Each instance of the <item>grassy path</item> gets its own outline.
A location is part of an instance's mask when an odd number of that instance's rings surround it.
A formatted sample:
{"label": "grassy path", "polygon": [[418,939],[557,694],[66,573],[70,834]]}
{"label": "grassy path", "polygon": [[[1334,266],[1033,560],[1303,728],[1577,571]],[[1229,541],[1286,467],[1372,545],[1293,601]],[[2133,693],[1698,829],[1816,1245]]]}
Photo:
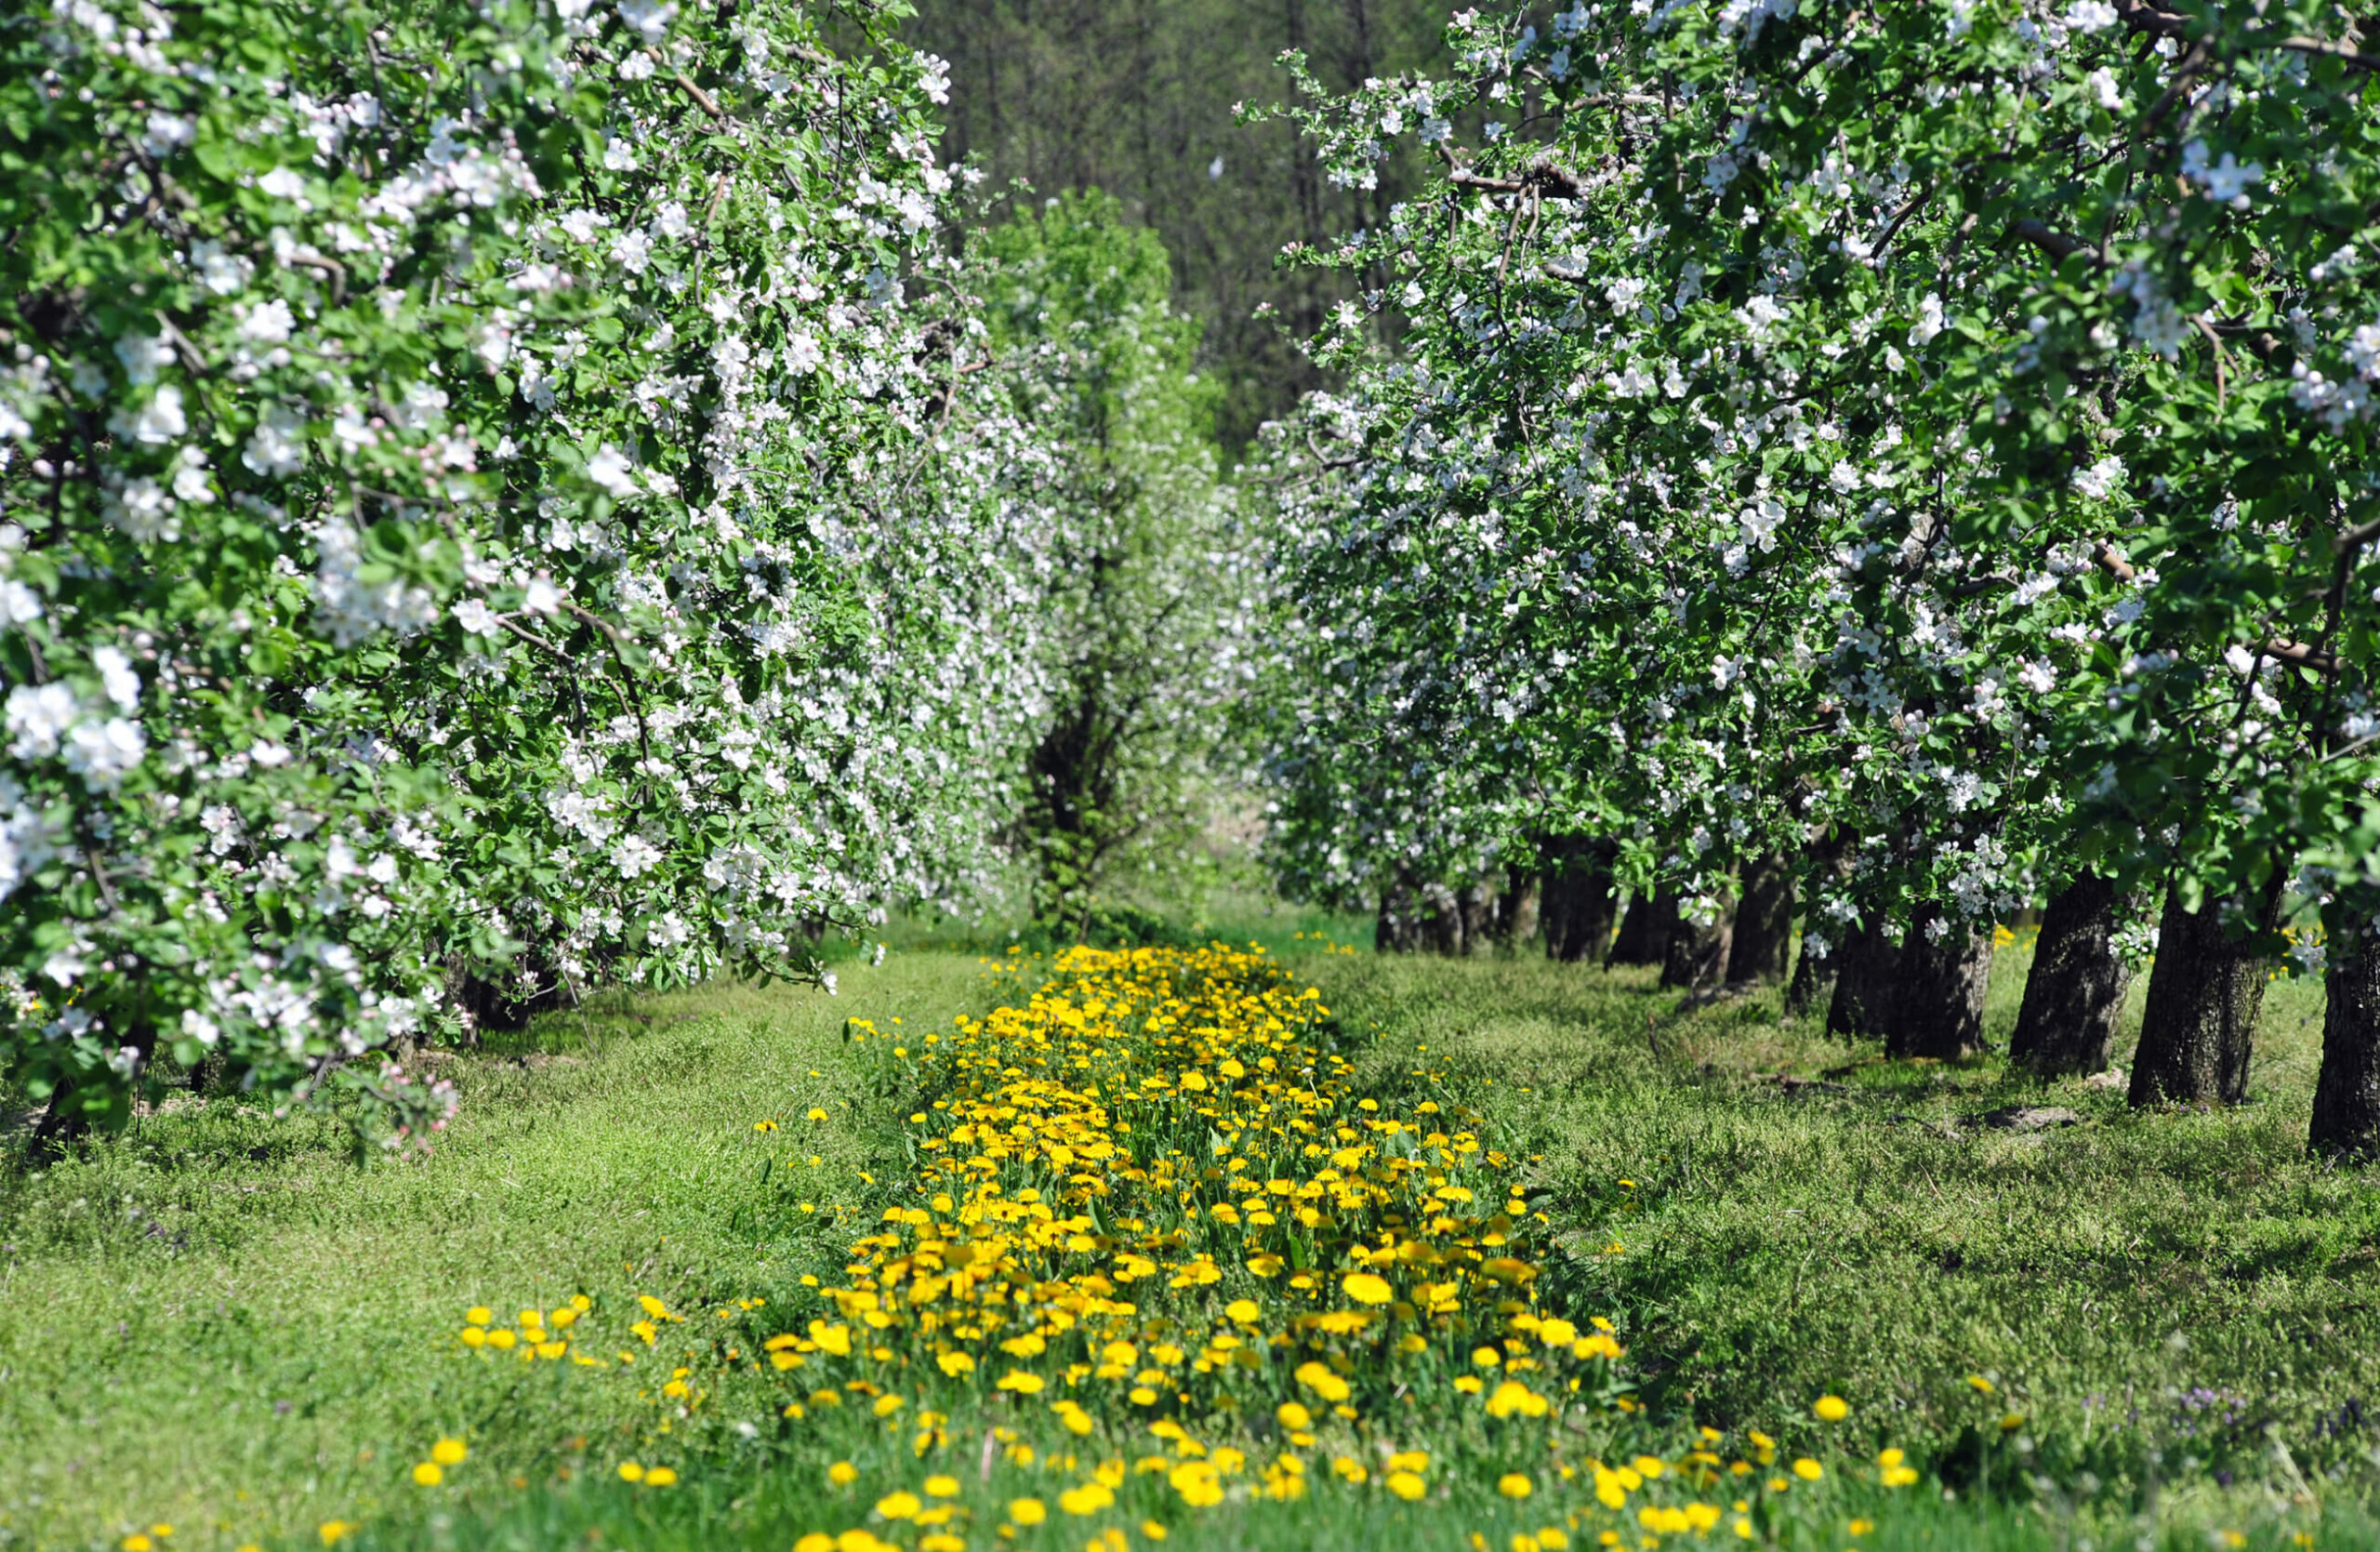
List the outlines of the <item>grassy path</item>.
{"label": "grassy path", "polygon": [[[466,1114],[429,1161],[356,1171],[329,1136],[191,1108],[77,1164],[6,1184],[0,1355],[0,1545],[112,1546],[167,1523],[160,1547],[318,1544],[324,1525],[356,1546],[756,1548],[1023,1546],[1486,1545],[1502,1552],[1737,1534],[1795,1547],[2064,1545],[2078,1533],[2157,1544],[2363,1545],[2374,1441],[2356,1400],[2380,1386],[2380,1314],[2370,1300],[2380,1204],[2364,1180],[2309,1166],[2296,1145],[2320,999],[2277,987],[2262,1031],[2258,1104],[2225,1116],[2132,1117],[2109,1092],[1873,1061],[1778,1025],[1757,1001],[1677,1017],[1631,978],[1521,961],[1295,960],[1338,1011],[1317,1025],[1302,981],[1148,1016],[1182,985],[1077,978],[1037,999],[1046,962],[987,984],[973,956],[920,952],[846,973],[843,998],[727,993],[654,1002],[542,1034],[545,1049],[457,1060]],[[2068,1106],[2081,1124],[2014,1135],[1971,1119],[2014,1101]],[[1876,1451],[1897,1443],[1925,1474],[1916,1492],[1884,1488]],[[435,1489],[409,1479],[439,1438],[469,1441]],[[1628,1358],[1611,1361],[1589,1317],[1607,1313]],[[490,1348],[488,1332],[554,1353],[538,1362]],[[1994,1002],[2011,1002],[2023,965],[2001,964]],[[997,999],[1015,1012],[957,1028]],[[847,1014],[880,1036],[845,1044]]]}

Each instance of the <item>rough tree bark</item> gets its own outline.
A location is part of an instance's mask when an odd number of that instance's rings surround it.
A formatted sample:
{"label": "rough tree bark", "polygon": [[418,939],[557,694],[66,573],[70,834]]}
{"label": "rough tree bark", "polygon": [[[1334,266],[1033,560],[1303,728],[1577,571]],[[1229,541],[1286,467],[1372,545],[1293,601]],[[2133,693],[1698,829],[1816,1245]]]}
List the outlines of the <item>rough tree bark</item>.
{"label": "rough tree bark", "polygon": [[1632,897],[1605,962],[1608,965],[1659,965],[1665,961],[1669,937],[1678,922],[1678,897],[1673,890],[1662,888],[1649,895],[1639,893]]}
{"label": "rough tree bark", "polygon": [[1735,912],[1732,940],[1724,976],[1728,984],[1778,981],[1786,977],[1790,952],[1793,900],[1792,875],[1781,858],[1764,856],[1745,865],[1742,874],[1742,893]]}
{"label": "rough tree bark", "polygon": [[1514,866],[1507,869],[1504,885],[1497,903],[1496,936],[1500,946],[1514,947],[1528,941],[1538,934],[1542,908],[1540,880],[1535,869]]}
{"label": "rough tree bark", "polygon": [[1666,944],[1659,986],[1664,988],[1701,988],[1718,984],[1726,971],[1733,935],[1734,911],[1727,908],[1707,925],[1680,918],[1672,928]]}
{"label": "rough tree bark", "polygon": [[1443,883],[1434,881],[1422,884],[1419,891],[1421,905],[1417,927],[1417,942],[1421,950],[1447,956],[1461,955],[1464,948],[1464,922],[1461,903],[1454,891]]}
{"label": "rough tree bark", "polygon": [[1418,904],[1409,881],[1401,874],[1383,886],[1381,904],[1376,922],[1375,951],[1385,953],[1410,953],[1417,948],[1415,922]]}
{"label": "rough tree bark", "polygon": [[1834,982],[1827,1016],[1827,1033],[1849,1039],[1883,1037],[1890,1027],[1901,952],[1884,924],[1862,925],[1833,948]]}
{"label": "rough tree bark", "polygon": [[[1977,930],[1946,919],[1937,907],[1926,905],[1915,911],[1899,956],[1898,982],[1884,1033],[1886,1055],[1898,1058],[1919,1057],[1955,1060],[1977,1055],[1983,1049],[1982,1016],[1994,935],[1989,925]],[[1933,932],[1936,923],[1945,923],[1946,931]]]}
{"label": "rough tree bark", "polygon": [[2010,1060],[2045,1076],[2094,1073],[2107,1068],[2131,971],[2112,947],[2122,903],[2114,880],[2088,871],[2077,877],[2051,901],[2044,916],[2009,1050]]}
{"label": "rough tree bark", "polygon": [[2268,933],[2277,922],[2282,882],[2278,870],[2263,891],[2228,896],[2238,936],[2227,931],[2226,897],[2209,897],[2195,913],[2185,909],[2178,889],[2168,889],[2128,1094],[2131,1105],[2239,1103],[2246,1094],[2254,1029],[2267,983],[2267,966],[2247,929]]}
{"label": "rough tree bark", "polygon": [[1488,950],[1500,935],[1499,908],[1501,900],[1497,880],[1488,875],[1454,892],[1455,910],[1460,928],[1457,952],[1468,955]]}
{"label": "rough tree bark", "polygon": [[1548,957],[1567,962],[1600,956],[1611,938],[1616,902],[1610,869],[1617,848],[1609,841],[1566,838],[1549,848],[1544,885],[1546,905],[1542,923]]}
{"label": "rough tree bark", "polygon": [[1548,959],[1559,959],[1567,933],[1571,904],[1570,882],[1561,869],[1561,842],[1550,840],[1541,850],[1544,861],[1541,882],[1539,923]]}
{"label": "rough tree bark", "polygon": [[1837,970],[1843,949],[1836,946],[1827,957],[1818,958],[1810,954],[1806,931],[1803,946],[1786,993],[1783,1011],[1788,1017],[1801,1017],[1829,1010],[1834,992]]}
{"label": "rough tree bark", "polygon": [[2368,1162],[2380,1158],[2380,931],[2368,923],[2350,933],[2333,933],[2327,940],[2326,1002],[2322,1056],[2313,1105],[2308,1145],[2316,1153],[2347,1161]]}

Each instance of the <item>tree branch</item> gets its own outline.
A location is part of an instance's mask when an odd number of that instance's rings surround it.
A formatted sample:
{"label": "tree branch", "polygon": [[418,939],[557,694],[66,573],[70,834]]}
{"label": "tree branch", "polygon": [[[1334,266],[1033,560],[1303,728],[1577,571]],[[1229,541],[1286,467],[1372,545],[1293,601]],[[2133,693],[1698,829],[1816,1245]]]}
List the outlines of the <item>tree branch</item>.
{"label": "tree branch", "polygon": [[1449,182],[1458,187],[1488,192],[1520,193],[1533,189],[1555,198],[1574,200],[1583,198],[1587,190],[1578,175],[1546,159],[1532,163],[1518,178],[1499,178],[1474,173],[1465,166],[1455,166],[1448,175]]}
{"label": "tree branch", "polygon": [[2307,644],[2276,638],[2264,642],[2260,647],[2264,655],[2280,661],[2324,674],[2335,673],[2340,666],[2336,655]]}
{"label": "tree branch", "polygon": [[[723,126],[728,123],[727,117],[715,99],[681,71],[673,71],[674,83],[714,121]],[[668,67],[668,62],[657,47],[648,45],[643,51],[657,63]]]}
{"label": "tree branch", "polygon": [[2187,16],[2162,9],[2142,0],[2114,0],[2114,7],[2120,20],[2135,31],[2178,39],[2188,36],[2190,21]]}
{"label": "tree branch", "polygon": [[2060,262],[2077,253],[2092,254],[2096,268],[2099,262],[2096,248],[2089,243],[2052,229],[2037,219],[2028,218],[2017,221],[2010,229],[2011,235],[2034,246]]}
{"label": "tree branch", "polygon": [[2336,59],[2352,68],[2380,74],[2380,58],[2360,52],[2347,45],[2299,35],[2275,41],[2267,46],[2279,49],[2310,55]]}
{"label": "tree branch", "polygon": [[2218,398],[2218,415],[2224,410],[2228,397],[2228,360],[2226,352],[2220,338],[2207,319],[2202,315],[2192,317],[2190,321],[2209,344],[2213,354]]}

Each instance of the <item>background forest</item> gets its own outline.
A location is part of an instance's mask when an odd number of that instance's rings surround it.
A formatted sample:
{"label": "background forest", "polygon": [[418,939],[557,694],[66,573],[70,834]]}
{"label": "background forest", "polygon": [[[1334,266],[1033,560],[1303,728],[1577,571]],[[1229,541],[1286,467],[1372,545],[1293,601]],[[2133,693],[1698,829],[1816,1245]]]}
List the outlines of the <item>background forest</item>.
{"label": "background forest", "polygon": [[945,154],[972,161],[988,174],[987,190],[1024,179],[1041,195],[1100,188],[1160,239],[1173,264],[1173,303],[1202,325],[1198,366],[1220,380],[1216,435],[1229,452],[1245,452],[1262,421],[1282,416],[1326,378],[1303,349],[1337,301],[1360,290],[1362,276],[1283,262],[1282,251],[1296,245],[1334,249],[1348,233],[1382,223],[1392,204],[1412,192],[1418,164],[1410,153],[1382,164],[1367,186],[1331,178],[1294,124],[1275,118],[1238,123],[1238,109],[1263,111],[1289,99],[1292,84],[1276,60],[1285,50],[1303,54],[1317,79],[1334,90],[1444,63],[1443,8],[1411,0],[1204,0],[1185,5],[1049,0],[924,0],[907,31],[919,46],[952,63]]}

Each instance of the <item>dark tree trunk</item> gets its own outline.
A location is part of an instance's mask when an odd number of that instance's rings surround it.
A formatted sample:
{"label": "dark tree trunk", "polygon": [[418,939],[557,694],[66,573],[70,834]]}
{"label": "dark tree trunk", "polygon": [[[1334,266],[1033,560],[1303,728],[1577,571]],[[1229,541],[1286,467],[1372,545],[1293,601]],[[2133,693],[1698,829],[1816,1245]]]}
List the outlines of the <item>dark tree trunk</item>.
{"label": "dark tree trunk", "polygon": [[33,1127],[26,1151],[26,1162],[37,1168],[61,1162],[72,1154],[78,1143],[91,1133],[89,1113],[79,1101],[74,1084],[61,1081],[52,1092],[46,1112]]}
{"label": "dark tree trunk", "polygon": [[1607,841],[1567,838],[1549,852],[1545,884],[1547,906],[1543,925],[1548,957],[1566,962],[1599,957],[1610,940],[1616,902],[1610,868],[1617,848]]}
{"label": "dark tree trunk", "polygon": [[2115,951],[2112,941],[2122,902],[2113,880],[2086,871],[2052,899],[2044,916],[2009,1050],[2011,1061],[2047,1076],[2099,1072],[2107,1068],[2130,975],[2129,968]]}
{"label": "dark tree trunk", "polygon": [[1384,887],[1376,924],[1375,944],[1376,951],[1386,953],[1408,953],[1415,951],[1417,945],[1416,917],[1418,905],[1409,882],[1400,874]]}
{"label": "dark tree trunk", "polygon": [[[1832,943],[1827,956],[1812,956],[1808,948],[1810,931],[1820,925],[1815,916],[1804,923],[1804,945],[1785,996],[1784,1013],[1792,1018],[1830,1013],[1844,948],[1840,942]],[[1831,832],[1819,835],[1810,845],[1814,876],[1831,876],[1839,884],[1845,871],[1846,839]],[[1820,937],[1831,935],[1821,929]]]}
{"label": "dark tree trunk", "polygon": [[1498,908],[1500,901],[1500,890],[1492,880],[1484,877],[1454,893],[1455,911],[1460,930],[1460,936],[1455,951],[1461,954],[1474,954],[1488,950],[1499,935]]}
{"label": "dark tree trunk", "polygon": [[1421,885],[1417,937],[1419,947],[1424,951],[1449,956],[1460,955],[1463,950],[1463,921],[1461,904],[1453,891],[1441,882],[1432,882]]}
{"label": "dark tree trunk", "polygon": [[471,971],[458,955],[448,960],[444,977],[446,997],[468,1017],[472,1043],[485,1032],[518,1032],[527,1029],[536,1015],[575,1006],[572,987],[559,975],[549,972],[533,956],[522,960],[509,981],[488,981]]}
{"label": "dark tree trunk", "polygon": [[1648,895],[1641,893],[1633,895],[1605,962],[1610,965],[1658,965],[1665,962],[1669,938],[1678,922],[1678,900],[1674,892],[1664,887]]}
{"label": "dark tree trunk", "polygon": [[1899,958],[1898,983],[1885,1033],[1886,1055],[1956,1060],[1977,1055],[1983,1050],[1982,1017],[1992,948],[1991,928],[1973,929],[1930,905],[1919,908],[1909,928]]}
{"label": "dark tree trunk", "polygon": [[1901,955],[1887,928],[1881,923],[1861,926],[1833,948],[1834,982],[1828,1011],[1827,1032],[1848,1039],[1882,1038],[1889,1029]]}
{"label": "dark tree trunk", "polygon": [[1566,962],[1590,961],[1599,963],[1612,942],[1618,907],[1617,894],[1609,867],[1616,848],[1605,847],[1575,866],[1584,869],[1571,879],[1571,907],[1559,956]]}
{"label": "dark tree trunk", "polygon": [[1561,871],[1557,853],[1549,845],[1542,878],[1539,924],[1548,958],[1559,960],[1567,933],[1571,899],[1568,878]]}
{"label": "dark tree trunk", "polygon": [[1507,869],[1505,884],[1497,905],[1496,935],[1500,944],[1510,947],[1527,942],[1537,935],[1541,913],[1540,881],[1535,870],[1515,866]]}
{"label": "dark tree trunk", "polygon": [[1799,1018],[1828,1010],[1834,993],[1837,968],[1843,949],[1837,946],[1826,958],[1814,957],[1809,950],[1807,933],[1805,929],[1803,948],[1796,961],[1794,971],[1786,993],[1783,1010],[1787,1016]]}
{"label": "dark tree trunk", "polygon": [[2367,922],[2359,922],[2353,930],[2329,935],[2322,1057],[2313,1105],[2308,1146],[2318,1154],[2360,1163],[2380,1159],[2380,937]]}
{"label": "dark tree trunk", "polygon": [[1728,965],[1734,922],[1732,909],[1723,909],[1712,922],[1702,925],[1682,918],[1672,928],[1665,948],[1659,985],[1665,988],[1702,988],[1719,984]]}
{"label": "dark tree trunk", "polygon": [[2266,988],[2267,965],[2249,932],[2268,932],[2277,919],[2282,882],[2277,871],[2273,881],[2258,895],[2229,896],[2238,937],[2226,931],[2225,898],[2207,898],[2196,913],[2185,909],[2177,888],[2167,891],[2130,1085],[2130,1102],[2134,1105],[2238,1103],[2245,1097],[2254,1028]]}
{"label": "dark tree trunk", "polygon": [[1779,981],[1785,979],[1790,953],[1793,898],[1791,873],[1778,857],[1764,856],[1746,864],[1742,875],[1742,895],[1735,912],[1732,942],[1724,976],[1728,984]]}

